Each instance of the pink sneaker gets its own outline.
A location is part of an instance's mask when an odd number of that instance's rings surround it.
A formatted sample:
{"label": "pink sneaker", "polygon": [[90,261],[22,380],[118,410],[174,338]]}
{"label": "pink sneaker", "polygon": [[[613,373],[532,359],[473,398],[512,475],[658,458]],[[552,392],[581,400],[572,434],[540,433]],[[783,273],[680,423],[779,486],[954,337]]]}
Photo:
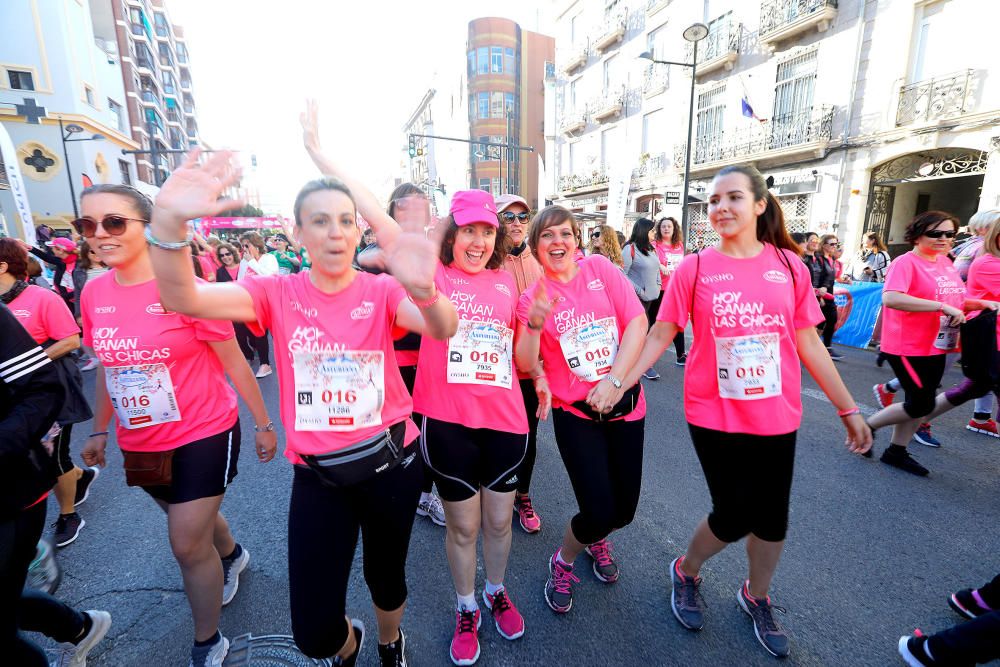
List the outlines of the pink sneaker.
{"label": "pink sneaker", "polygon": [[877,384],[873,386],[873,393],[880,408],[885,408],[894,403],[895,393],[888,390],[884,384]]}
{"label": "pink sneaker", "polygon": [[487,608],[491,610],[497,630],[505,639],[512,640],[519,638],[524,634],[525,626],[523,618],[506,594],[505,589],[501,589],[494,595],[490,595],[484,588],[483,599]]}
{"label": "pink sneaker", "polygon": [[514,506],[519,516],[520,524],[523,530],[530,534],[539,532],[541,527],[541,521],[539,516],[535,513],[530,496],[524,495],[521,496],[515,495],[515,499]]}
{"label": "pink sneaker", "polygon": [[481,622],[481,614],[477,608],[475,611],[461,610],[456,610],[456,627],[450,647],[450,655],[452,662],[456,665],[473,665],[478,659],[480,655],[480,648],[477,631]]}
{"label": "pink sneaker", "polygon": [[585,552],[593,559],[593,571],[596,577],[601,581],[605,583],[614,583],[618,580],[620,572],[618,567],[611,554],[612,548],[611,542],[606,539],[604,539],[590,545],[585,548]]}

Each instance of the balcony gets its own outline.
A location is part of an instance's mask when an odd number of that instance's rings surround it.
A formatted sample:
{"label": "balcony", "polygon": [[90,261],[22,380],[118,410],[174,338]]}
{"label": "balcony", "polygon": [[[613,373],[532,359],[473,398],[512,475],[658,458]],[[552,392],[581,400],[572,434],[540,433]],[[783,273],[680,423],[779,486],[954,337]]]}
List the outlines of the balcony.
{"label": "balcony", "polygon": [[154,28],[156,36],[163,39],[169,38],[169,30],[167,26],[163,24],[157,23]]}
{"label": "balcony", "polygon": [[780,42],[810,31],[814,28],[819,32],[825,32],[830,26],[837,15],[838,0],[764,0],[761,6],[759,41],[773,51]]}
{"label": "balcony", "polygon": [[152,73],[156,73],[157,71],[156,65],[154,63],[151,58],[142,55],[138,55],[136,61],[137,67],[141,69],[145,69]]}
{"label": "balcony", "polygon": [[588,175],[574,174],[560,177],[559,182],[559,190],[562,192],[573,192],[606,189],[609,178],[607,172],[602,168],[594,171]]}
{"label": "balcony", "polygon": [[648,17],[667,7],[671,2],[671,0],[647,0],[645,10]]}
{"label": "balcony", "polygon": [[644,71],[642,88],[644,96],[648,98],[656,95],[665,91],[668,86],[668,68],[666,65],[651,63]]}
{"label": "balcony", "polygon": [[623,40],[626,30],[626,18],[623,16],[608,20],[606,29],[601,32],[593,41],[593,45],[599,52],[603,53],[619,43]]}
{"label": "balcony", "polygon": [[907,85],[900,88],[896,117],[896,126],[932,122],[965,114],[969,110],[971,103],[971,95],[974,82],[974,70],[968,69],[962,71]]}
{"label": "balcony", "polygon": [[190,91],[192,87],[192,83],[190,78],[181,78],[180,83],[181,89],[185,91]]}
{"label": "balcony", "polygon": [[647,153],[640,157],[640,166],[634,170],[632,176],[633,180],[640,179],[646,177],[654,177],[666,173],[670,165],[666,153],[660,153],[651,155]]}
{"label": "balcony", "polygon": [[178,51],[178,62],[183,65],[187,65],[189,61],[186,52]]}
{"label": "balcony", "polygon": [[197,129],[195,128],[188,127],[186,132],[188,139],[192,142],[197,142],[198,137],[197,136]]}
{"label": "balcony", "polygon": [[575,71],[585,66],[589,55],[586,47],[572,53],[563,64],[561,69],[567,74],[571,74]]}
{"label": "balcony", "polygon": [[175,86],[171,81],[165,80],[163,83],[163,90],[165,95],[176,97],[177,95],[177,90]]}
{"label": "balcony", "polygon": [[162,105],[162,101],[158,94],[152,89],[143,89],[141,92],[141,98],[144,103],[156,106]]}
{"label": "balcony", "polygon": [[131,32],[133,36],[142,37],[147,37],[144,27],[141,23],[134,23],[133,21],[130,25]]}
{"label": "balcony", "polygon": [[162,67],[170,68],[174,68],[174,63],[172,57],[168,54],[162,54],[162,52],[159,56],[159,62]]}
{"label": "balcony", "polygon": [[587,125],[587,116],[586,112],[569,112],[560,124],[560,132],[564,134],[571,135],[581,131],[585,129]]}
{"label": "balcony", "polygon": [[168,124],[174,124],[181,125],[182,123],[180,116],[178,113],[176,108],[168,108],[166,115],[167,120]]}
{"label": "balcony", "polygon": [[[834,106],[823,106],[810,108],[773,118],[764,123],[747,121],[739,129],[697,138],[692,156],[691,174],[708,174],[732,162],[753,162],[761,166],[796,158],[822,158],[832,137]],[[675,147],[674,163],[677,168],[683,168],[686,148],[685,143]]]}
{"label": "balcony", "polygon": [[[735,62],[739,55],[742,24],[728,20],[713,25],[708,36],[698,44],[697,76],[703,76],[719,69],[732,70]],[[688,44],[686,62],[691,62],[693,57],[693,45]]]}
{"label": "balcony", "polygon": [[591,103],[590,107],[594,110],[592,115],[595,121],[601,123],[621,117],[622,113],[624,109],[625,95],[624,89],[614,91],[606,91],[604,95],[596,99]]}
{"label": "balcony", "polygon": [[186,115],[194,115],[195,113],[194,105],[190,103],[184,103],[183,108]]}

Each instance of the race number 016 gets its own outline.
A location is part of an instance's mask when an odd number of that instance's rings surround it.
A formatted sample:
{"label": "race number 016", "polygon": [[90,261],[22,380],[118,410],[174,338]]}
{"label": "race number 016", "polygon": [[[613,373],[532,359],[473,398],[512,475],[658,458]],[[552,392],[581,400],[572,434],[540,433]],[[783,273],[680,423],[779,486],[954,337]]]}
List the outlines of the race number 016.
{"label": "race number 016", "polygon": [[338,390],[336,391],[324,390],[321,395],[321,399],[323,403],[343,403],[352,404],[357,401],[357,393],[353,390]]}
{"label": "race number 016", "polygon": [[469,358],[472,363],[484,363],[495,364],[499,363],[499,354],[496,352],[482,352],[475,350],[470,352]]}
{"label": "race number 016", "polygon": [[736,370],[736,376],[738,379],[753,378],[763,378],[765,374],[764,366],[757,366],[755,367],[741,367]]}
{"label": "race number 016", "polygon": [[611,354],[611,349],[606,346],[595,350],[588,350],[585,355],[586,360],[589,362],[609,358]]}
{"label": "race number 016", "polygon": [[123,408],[131,408],[148,407],[150,404],[150,398],[146,395],[141,395],[137,397],[133,396],[132,397],[126,396],[121,397],[121,403]]}

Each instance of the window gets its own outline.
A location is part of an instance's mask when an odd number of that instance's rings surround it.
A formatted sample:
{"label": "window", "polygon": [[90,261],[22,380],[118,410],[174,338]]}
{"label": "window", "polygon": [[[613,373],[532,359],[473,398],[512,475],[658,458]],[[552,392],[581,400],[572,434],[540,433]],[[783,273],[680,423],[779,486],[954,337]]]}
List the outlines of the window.
{"label": "window", "polygon": [[470,122],[476,118],[476,99],[470,96],[469,101],[469,116]]}
{"label": "window", "polygon": [[774,123],[789,122],[798,116],[811,111],[817,70],[817,53],[815,50],[777,64],[777,68],[773,114]]}
{"label": "window", "polygon": [[161,65],[168,66],[173,66],[173,59],[168,44],[162,42],[158,44],[159,60]]}
{"label": "window", "polygon": [[129,161],[119,159],[118,164],[120,173],[121,183],[127,185],[131,185],[132,181]]}
{"label": "window", "polygon": [[695,158],[698,163],[714,159],[721,146],[721,140],[723,135],[724,101],[726,87],[723,85],[699,95],[696,128]]}
{"label": "window", "polygon": [[490,55],[491,73],[503,73],[503,51],[502,47],[490,47]]}
{"label": "window", "polygon": [[515,60],[514,48],[504,48],[504,73],[510,74],[514,74],[516,65]]}
{"label": "window", "polygon": [[94,93],[93,89],[85,85],[84,87],[85,99],[88,105],[95,107],[95,100]]}
{"label": "window", "polygon": [[11,88],[17,90],[26,90],[31,91],[35,90],[32,74],[30,72],[10,69],[8,69],[8,77]]}
{"label": "window", "polygon": [[110,114],[115,126],[119,131],[124,132],[126,128],[124,119],[123,108],[124,107],[108,97],[107,103]]}
{"label": "window", "polygon": [[607,95],[608,93],[616,84],[614,77],[616,66],[616,56],[612,56],[603,62],[603,81],[602,83],[604,95]]}
{"label": "window", "polygon": [[570,42],[571,46],[574,46],[576,41],[577,24],[578,16],[573,16],[570,21]]}
{"label": "window", "polygon": [[577,147],[577,143],[570,143],[569,146],[568,157],[569,159],[568,164],[569,166],[568,173],[573,174],[575,173]]}
{"label": "window", "polygon": [[577,80],[570,81],[569,90],[569,104],[570,108],[573,112],[577,111]]}
{"label": "window", "polygon": [[652,53],[653,57],[657,59],[665,59],[666,56],[665,43],[667,35],[666,26],[662,26],[650,32],[647,36],[647,50]]}
{"label": "window", "polygon": [[652,154],[662,152],[666,142],[665,135],[664,113],[660,109],[643,115],[642,132],[642,153],[647,154]]}
{"label": "window", "polygon": [[488,92],[477,92],[478,118],[483,119],[490,117],[490,101]]}
{"label": "window", "polygon": [[158,37],[168,37],[169,35],[167,22],[164,14],[157,12],[154,16],[155,31]]}
{"label": "window", "polygon": [[488,47],[480,47],[476,49],[478,65],[477,72],[479,74],[489,74],[489,51]]}
{"label": "window", "polygon": [[812,194],[797,194],[795,195],[787,195],[778,197],[785,220],[786,227],[789,232],[807,232],[810,226],[810,215]]}
{"label": "window", "polygon": [[498,177],[494,177],[492,180],[492,193],[494,197],[498,197],[501,193],[501,179]]}
{"label": "window", "polygon": [[[474,154],[476,161],[487,161],[489,157],[491,146],[480,144],[474,147]],[[482,142],[486,142],[490,141],[490,136],[478,136],[478,141]]]}
{"label": "window", "polygon": [[513,118],[517,118],[517,110],[516,110],[514,94],[512,93],[504,93],[504,108],[505,114],[510,113]]}
{"label": "window", "polygon": [[601,167],[604,172],[608,169],[610,162],[610,155],[613,144],[613,134],[614,128],[610,128],[602,131],[601,136]]}
{"label": "window", "polygon": [[501,92],[492,92],[490,95],[490,116],[493,118],[504,118],[504,94]]}
{"label": "window", "polygon": [[490,193],[491,188],[490,183],[490,178],[479,178],[479,189]]}
{"label": "window", "polygon": [[182,63],[188,63],[188,55],[185,44],[181,43],[176,43],[176,50],[179,62]]}
{"label": "window", "polygon": [[470,50],[468,53],[468,69],[467,71],[470,78],[476,74],[476,56],[474,50]]}

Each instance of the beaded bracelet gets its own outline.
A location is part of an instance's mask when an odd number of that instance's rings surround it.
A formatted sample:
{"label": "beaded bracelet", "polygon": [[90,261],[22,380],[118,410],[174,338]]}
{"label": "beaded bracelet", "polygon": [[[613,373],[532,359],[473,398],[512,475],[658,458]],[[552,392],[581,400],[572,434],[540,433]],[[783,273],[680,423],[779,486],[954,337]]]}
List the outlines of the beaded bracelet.
{"label": "beaded bracelet", "polygon": [[425,309],[430,307],[434,305],[438,301],[440,296],[440,292],[435,289],[434,295],[429,299],[425,301],[418,301],[408,294],[408,298],[420,309]]}
{"label": "beaded bracelet", "polygon": [[146,226],[144,234],[146,240],[152,245],[159,248],[167,250],[181,250],[190,246],[189,244],[193,238],[193,234],[189,231],[185,240],[176,242],[161,241],[153,236],[150,227]]}

